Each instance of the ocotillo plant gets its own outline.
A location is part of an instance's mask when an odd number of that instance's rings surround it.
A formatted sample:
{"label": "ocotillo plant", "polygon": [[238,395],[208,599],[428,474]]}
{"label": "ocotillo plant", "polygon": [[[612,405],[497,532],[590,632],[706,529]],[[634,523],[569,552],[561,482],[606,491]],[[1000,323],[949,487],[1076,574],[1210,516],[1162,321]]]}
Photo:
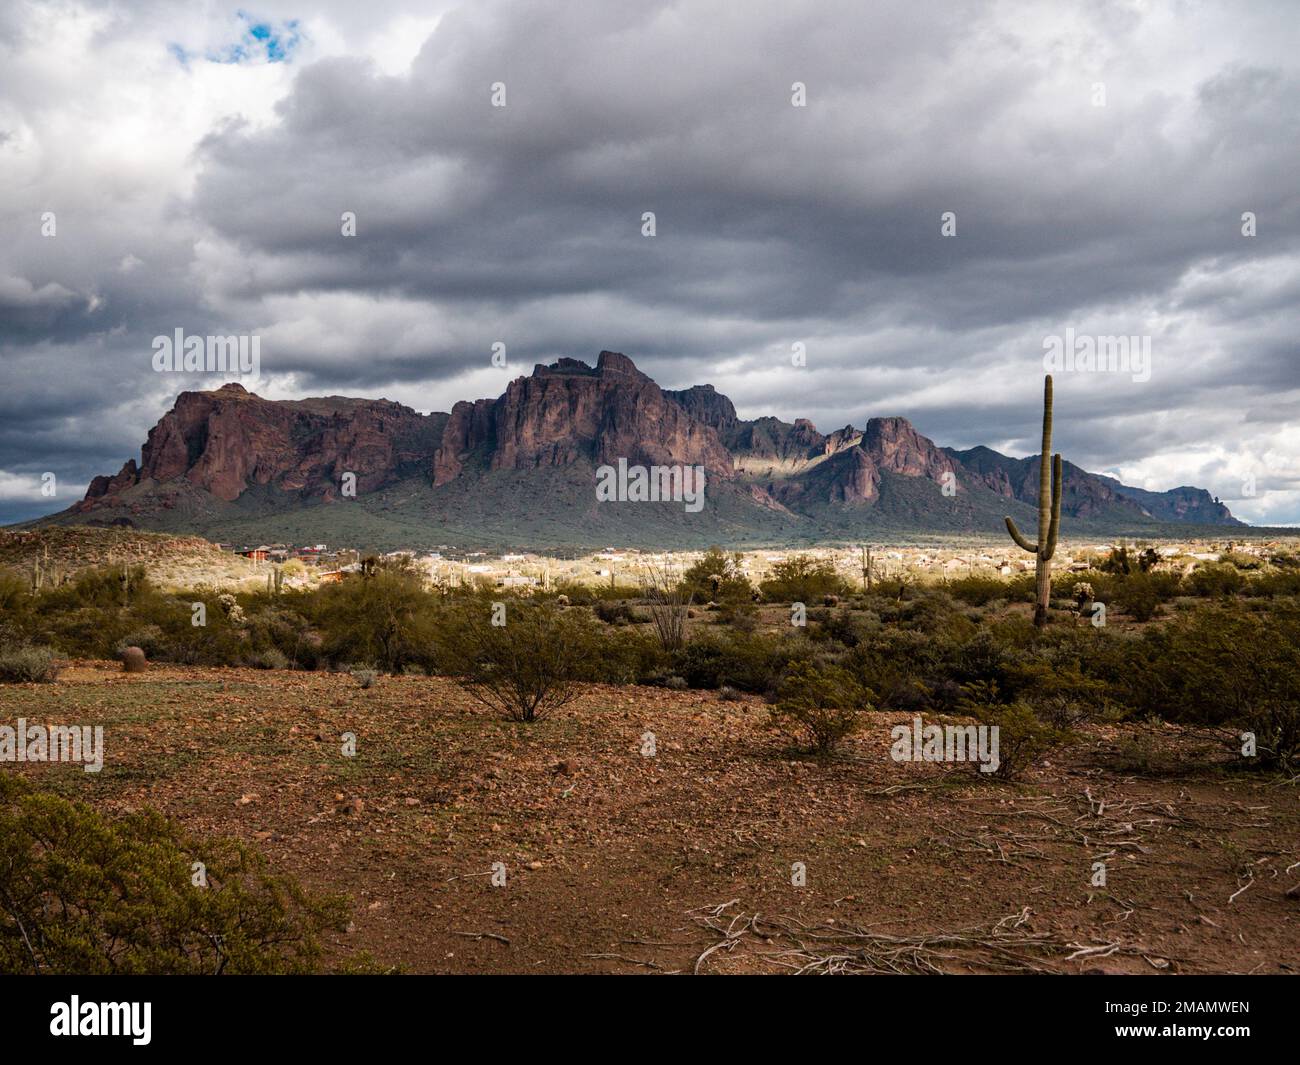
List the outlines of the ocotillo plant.
{"label": "ocotillo plant", "polygon": [[1060,516],[1062,477],[1062,460],[1059,453],[1052,456],[1050,479],[1047,457],[1051,452],[1053,397],[1052,377],[1045,376],[1042,445],[1040,456],[1040,475],[1037,543],[1031,543],[1020,532],[1009,515],[1005,519],[1007,529],[1015,543],[1036,557],[1036,603],[1034,617],[1034,626],[1041,627],[1047,625],[1051,586],[1051,562],[1057,543]]}

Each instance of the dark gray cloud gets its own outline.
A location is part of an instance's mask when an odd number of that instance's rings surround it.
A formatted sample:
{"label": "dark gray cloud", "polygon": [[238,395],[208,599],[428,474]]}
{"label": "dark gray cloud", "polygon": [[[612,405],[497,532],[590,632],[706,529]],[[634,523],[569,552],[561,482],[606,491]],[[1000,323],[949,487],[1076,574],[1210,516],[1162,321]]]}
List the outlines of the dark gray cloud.
{"label": "dark gray cloud", "polygon": [[[1077,374],[1059,382],[1058,438],[1072,460],[1152,488],[1202,483],[1253,520],[1300,522],[1300,373],[1293,314],[1300,288],[1300,202],[1294,182],[1300,133],[1300,28],[1286,4],[1091,5],[1069,14],[1033,4],[946,4],[942,18],[917,3],[590,3],[370,5],[323,4],[309,14],[277,1],[258,15],[279,24],[298,17],[304,37],[289,63],[179,64],[167,47],[199,56],[239,39],[234,11],[196,26],[165,5],[86,5],[94,41],[47,40],[26,21],[0,21],[0,166],[22,191],[0,206],[0,353],[7,386],[0,395],[0,518],[44,509],[22,493],[52,466],[72,485],[119,466],[184,382],[149,371],[149,339],[170,330],[260,333],[269,394],[383,393],[425,409],[500,390],[509,376],[488,369],[490,344],[506,341],[515,373],[559,353],[590,358],[602,347],[625,350],[668,387],[710,381],[733,396],[744,415],[810,416],[824,429],[900,412],[941,443],[1033,450],[1045,335],[1150,335],[1152,379]],[[95,129],[59,63],[79,56],[103,75],[105,118]],[[39,236],[39,214],[59,204],[59,237]],[[1261,495],[1235,499],[1245,473],[1256,472]],[[342,212],[356,212],[358,236],[340,235]],[[794,342],[807,345],[808,367],[789,366]],[[791,107],[791,83],[807,85],[807,107]],[[640,235],[644,211],[656,213],[657,236]],[[493,83],[505,83],[507,107],[490,106]],[[956,237],[939,233],[945,211],[956,212]],[[1242,236],[1242,213],[1254,212],[1258,235]]]}

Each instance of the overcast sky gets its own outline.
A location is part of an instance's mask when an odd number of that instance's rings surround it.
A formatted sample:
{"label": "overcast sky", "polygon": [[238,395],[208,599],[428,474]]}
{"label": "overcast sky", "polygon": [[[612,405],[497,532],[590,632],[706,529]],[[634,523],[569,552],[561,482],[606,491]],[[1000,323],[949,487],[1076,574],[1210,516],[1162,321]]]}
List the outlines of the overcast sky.
{"label": "overcast sky", "polygon": [[[810,417],[822,431],[900,413],[942,445],[1036,452],[1045,337],[1066,333],[1150,337],[1151,374],[1058,373],[1055,441],[1067,459],[1149,489],[1205,486],[1253,523],[1300,523],[1300,21],[1294,1],[1237,3],[698,2],[394,3],[46,3],[4,2],[0,14],[0,521],[30,517],[71,504],[95,473],[116,472],[181,389],[217,387],[223,379],[154,372],[152,337],[171,333],[260,335],[263,377],[250,387],[273,398],[335,393],[388,397],[427,411],[499,392],[538,361],[620,349],[667,388],[709,382],[733,398],[742,416]],[[58,498],[41,498],[43,473],[57,474]],[[507,368],[489,362],[495,341],[507,344]],[[342,213],[355,212],[357,236],[341,235]],[[807,366],[791,365],[792,344],[804,344]],[[643,236],[643,213],[654,212],[656,235]],[[955,213],[955,236],[942,235],[944,212]]]}

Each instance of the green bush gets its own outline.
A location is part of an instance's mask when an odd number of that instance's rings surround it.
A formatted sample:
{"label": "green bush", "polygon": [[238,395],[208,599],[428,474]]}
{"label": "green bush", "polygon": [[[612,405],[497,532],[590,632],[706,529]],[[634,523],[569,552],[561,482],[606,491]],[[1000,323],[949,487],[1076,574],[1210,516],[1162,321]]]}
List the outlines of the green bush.
{"label": "green bush", "polygon": [[539,720],[568,703],[578,692],[579,682],[591,678],[603,646],[598,622],[586,611],[560,609],[550,602],[513,601],[505,605],[502,625],[493,624],[495,612],[491,601],[469,600],[451,606],[443,615],[438,636],[439,666],[455,675],[468,694],[512,721],[531,722]]}
{"label": "green bush", "polygon": [[731,632],[710,632],[693,640],[672,656],[671,671],[683,677],[692,688],[713,690],[727,685],[742,691],[761,694],[772,690],[788,665],[793,661],[812,658],[812,645],[802,636],[761,633]]}
{"label": "green bush", "polygon": [[982,606],[999,599],[1023,599],[1024,581],[1019,577],[1008,580],[999,577],[980,575],[969,575],[948,581],[943,586],[944,590],[954,598],[971,605]]}
{"label": "green bush", "polygon": [[1231,596],[1242,590],[1247,583],[1247,578],[1233,566],[1222,564],[1202,564],[1191,573],[1186,582],[1189,592],[1195,596],[1221,598]]}
{"label": "green bush", "polygon": [[770,575],[760,583],[761,594],[766,601],[781,603],[802,602],[806,604],[821,603],[826,595],[849,596],[853,590],[847,581],[838,575],[830,560],[818,560],[806,555],[796,555],[773,565]]}
{"label": "green bush", "polygon": [[767,725],[788,735],[805,751],[824,757],[829,756],[841,741],[863,727],[865,712],[871,709],[871,694],[848,671],[832,666],[819,666],[806,662],[794,663],[781,680],[776,704],[771,709]]}
{"label": "green bush", "polygon": [[282,652],[273,647],[252,651],[245,655],[244,664],[252,668],[268,670],[285,670],[290,668],[290,661]]}
{"label": "green bush", "polygon": [[323,587],[310,602],[311,618],[324,637],[323,655],[335,663],[367,661],[388,672],[399,673],[408,664],[426,665],[435,640],[438,620],[436,599],[424,589],[422,577],[402,567],[375,567],[369,571]]}
{"label": "green bush", "polygon": [[741,567],[742,557],[739,553],[728,554],[716,546],[709,549],[702,558],[687,568],[681,580],[681,589],[688,593],[690,601],[701,603],[714,602],[722,603],[747,602],[752,598],[753,588]]}
{"label": "green bush", "polygon": [[0,649],[0,681],[16,683],[54,683],[63,665],[49,648],[36,646],[8,646]]}
{"label": "green bush", "polygon": [[1129,575],[1119,582],[1110,602],[1112,607],[1140,622],[1148,621],[1159,612],[1161,598],[1150,573],[1138,572]]}
{"label": "green bush", "polygon": [[[85,806],[39,790],[8,774],[0,776],[0,973],[86,975],[121,974],[279,974],[312,972],[321,958],[320,934],[327,929],[342,930],[347,914],[342,898],[311,896],[291,878],[268,873],[263,857],[236,840],[195,840],[156,813],[146,812],[110,819]],[[195,884],[202,872],[207,886]]]}
{"label": "green bush", "polygon": [[998,767],[991,775],[1004,779],[1014,779],[1021,776],[1028,768],[1047,753],[1070,739],[1069,733],[1040,719],[1029,706],[1022,703],[1005,704],[981,702],[969,702],[963,708],[964,712],[976,718],[981,724],[998,728]]}
{"label": "green bush", "polygon": [[1300,609],[1278,609],[1266,614],[1247,611],[1236,605],[1199,609],[1179,617],[1132,647],[1125,691],[1139,712],[1176,722],[1254,732],[1262,765],[1290,768],[1300,760]]}

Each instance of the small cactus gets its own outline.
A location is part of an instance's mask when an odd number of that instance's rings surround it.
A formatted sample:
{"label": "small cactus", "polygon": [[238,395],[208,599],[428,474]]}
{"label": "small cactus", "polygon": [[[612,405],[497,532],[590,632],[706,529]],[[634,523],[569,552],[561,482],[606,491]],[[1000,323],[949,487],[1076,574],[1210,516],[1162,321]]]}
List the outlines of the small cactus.
{"label": "small cactus", "polygon": [[1059,453],[1053,455],[1049,475],[1048,456],[1051,452],[1053,404],[1053,385],[1051,375],[1046,375],[1044,389],[1044,404],[1038,513],[1038,534],[1036,542],[1031,542],[1022,535],[1010,516],[1005,517],[1006,526],[1013,541],[1024,550],[1034,555],[1036,560],[1036,599],[1034,621],[1036,628],[1047,625],[1051,586],[1051,562],[1057,543],[1061,504],[1062,474],[1062,459]]}
{"label": "small cactus", "polygon": [[123,672],[130,673],[142,673],[146,671],[148,663],[144,651],[136,646],[129,646],[122,653]]}

